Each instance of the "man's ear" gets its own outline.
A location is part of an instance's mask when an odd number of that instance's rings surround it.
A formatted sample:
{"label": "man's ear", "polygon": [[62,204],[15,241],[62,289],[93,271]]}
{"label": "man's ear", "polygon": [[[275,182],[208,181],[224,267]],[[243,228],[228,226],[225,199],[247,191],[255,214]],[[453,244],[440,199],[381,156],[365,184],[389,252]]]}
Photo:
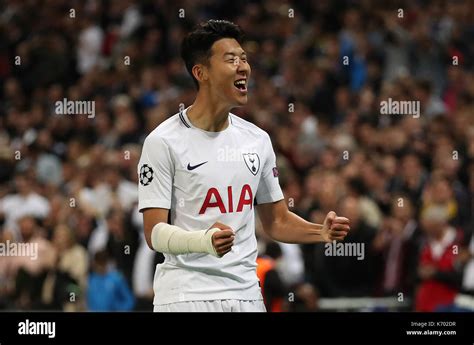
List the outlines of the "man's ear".
{"label": "man's ear", "polygon": [[208,69],[205,65],[201,64],[197,64],[193,66],[192,71],[193,75],[200,83],[204,82],[208,80]]}

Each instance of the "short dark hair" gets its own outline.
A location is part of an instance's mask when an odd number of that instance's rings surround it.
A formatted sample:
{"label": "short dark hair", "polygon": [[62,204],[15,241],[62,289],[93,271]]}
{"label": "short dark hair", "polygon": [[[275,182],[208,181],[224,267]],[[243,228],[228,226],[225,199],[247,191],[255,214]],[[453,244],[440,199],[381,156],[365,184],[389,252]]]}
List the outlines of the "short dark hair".
{"label": "short dark hair", "polygon": [[233,38],[242,44],[243,39],[243,34],[239,26],[229,21],[223,20],[208,20],[197,25],[184,39],[181,46],[181,56],[185,63],[186,67],[198,89],[200,88],[198,82],[192,73],[193,66],[198,63],[207,63],[211,55],[211,48],[215,41],[225,38]]}
{"label": "short dark hair", "polygon": [[106,265],[108,261],[109,257],[109,254],[107,250],[105,249],[101,249],[94,254],[94,262],[100,265]]}
{"label": "short dark hair", "polygon": [[272,241],[266,244],[265,254],[271,258],[275,260],[283,256],[282,250],[280,246],[277,242]]}

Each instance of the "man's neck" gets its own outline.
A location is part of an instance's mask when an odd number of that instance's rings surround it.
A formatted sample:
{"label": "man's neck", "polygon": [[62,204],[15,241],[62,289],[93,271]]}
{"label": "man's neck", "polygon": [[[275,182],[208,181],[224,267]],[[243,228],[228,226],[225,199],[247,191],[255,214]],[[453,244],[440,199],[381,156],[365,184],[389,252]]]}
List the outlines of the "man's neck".
{"label": "man's neck", "polygon": [[228,116],[230,109],[230,107],[212,99],[203,94],[203,92],[198,92],[195,102],[189,107],[186,114],[188,118],[194,126],[203,130],[211,132],[218,132],[228,128]]}
{"label": "man's neck", "polygon": [[441,242],[444,238],[444,237],[448,231],[448,228],[446,227],[441,231],[439,232],[434,235],[434,240],[437,242]]}

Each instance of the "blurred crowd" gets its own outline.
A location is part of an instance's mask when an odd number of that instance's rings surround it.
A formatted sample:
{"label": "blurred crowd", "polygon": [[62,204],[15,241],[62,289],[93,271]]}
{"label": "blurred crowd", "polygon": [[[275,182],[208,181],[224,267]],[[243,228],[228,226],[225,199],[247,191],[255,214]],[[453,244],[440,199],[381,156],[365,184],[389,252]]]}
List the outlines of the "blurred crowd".
{"label": "blurred crowd", "polygon": [[[268,131],[277,154],[281,185],[291,211],[320,224],[330,209],[351,219],[352,229],[345,242],[365,244],[365,258],[326,255],[323,243],[305,246],[272,243],[258,224],[259,270],[268,310],[317,311],[319,298],[402,296],[410,301],[409,310],[430,311],[461,308],[454,303],[459,295],[474,295],[474,45],[474,2],[467,0],[445,1],[328,1],[216,1],[212,0],[182,1],[147,0],[143,1],[15,1],[3,0],[0,9],[0,243],[38,243],[38,260],[12,256],[0,256],[0,308],[12,310],[152,310],[154,266],[164,258],[149,249],[144,240],[141,215],[137,211],[137,165],[144,137],[160,123],[194,101],[195,88],[179,56],[180,40],[198,22],[212,18],[229,19],[241,26],[247,37],[244,44],[252,69],[249,104],[233,112]],[[55,102],[63,99],[95,102],[95,117],[79,114],[63,115],[55,113]],[[380,114],[380,101],[420,101],[420,116]]]}

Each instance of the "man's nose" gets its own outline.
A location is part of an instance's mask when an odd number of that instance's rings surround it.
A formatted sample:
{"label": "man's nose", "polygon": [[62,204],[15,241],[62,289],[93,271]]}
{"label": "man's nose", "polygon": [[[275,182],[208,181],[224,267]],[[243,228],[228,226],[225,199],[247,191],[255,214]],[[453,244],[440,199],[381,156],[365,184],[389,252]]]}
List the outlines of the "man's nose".
{"label": "man's nose", "polygon": [[248,63],[244,62],[242,59],[238,59],[237,63],[236,61],[237,67],[237,72],[239,73],[243,73],[248,74],[250,70]]}

